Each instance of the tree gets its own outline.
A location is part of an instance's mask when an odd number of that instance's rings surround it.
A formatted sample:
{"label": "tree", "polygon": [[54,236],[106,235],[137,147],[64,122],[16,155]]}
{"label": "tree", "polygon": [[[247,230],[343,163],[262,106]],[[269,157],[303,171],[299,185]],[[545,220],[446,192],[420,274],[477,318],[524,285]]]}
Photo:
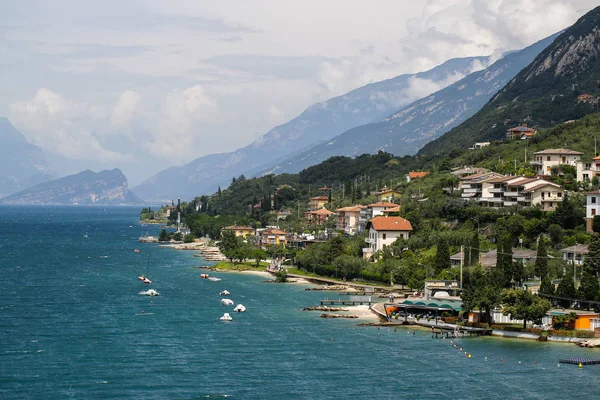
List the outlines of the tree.
{"label": "tree", "polygon": [[222,197],[222,191],[219,185],[218,187],[218,197]]}
{"label": "tree", "polygon": [[475,265],[479,263],[479,250],[480,244],[479,237],[479,233],[477,229],[475,229],[471,243],[470,249],[469,264],[470,265]]}
{"label": "tree", "polygon": [[230,230],[224,230],[221,234],[221,240],[218,246],[221,251],[231,262],[238,257],[237,251],[241,246],[241,242],[240,238],[235,235],[235,233]]}
{"label": "tree", "polygon": [[548,275],[548,263],[546,243],[544,236],[540,236],[538,242],[536,259],[535,264],[535,274],[542,279]]}
{"label": "tree", "polygon": [[190,243],[194,242],[196,238],[195,238],[194,234],[190,233],[188,234],[186,234],[183,239],[184,243]]}
{"label": "tree", "polygon": [[503,315],[509,315],[514,319],[523,319],[523,329],[526,328],[527,321],[536,321],[541,320],[552,307],[550,302],[526,290],[516,289],[504,289],[502,293]]}
{"label": "tree", "polygon": [[169,236],[165,229],[162,229],[159,235],[159,236],[158,240],[162,242],[163,241],[167,241],[169,240]]}
{"label": "tree", "polygon": [[600,233],[600,215],[595,215],[592,222],[592,229],[594,233]]}
{"label": "tree", "polygon": [[585,257],[582,269],[583,272],[586,272],[593,276],[598,277],[600,270],[600,236],[598,233],[594,233],[591,237],[590,243],[588,247],[588,253]]}
{"label": "tree", "polygon": [[[556,290],[556,296],[570,299],[574,299],[577,295],[573,279],[570,275],[564,275],[559,284]],[[558,303],[564,308],[568,308],[571,304],[571,300],[558,299]]]}
{"label": "tree", "polygon": [[563,236],[563,229],[557,224],[552,224],[548,227],[547,231],[551,241],[552,246],[555,248],[562,242]]}
{"label": "tree", "polygon": [[489,277],[484,275],[483,271],[475,271],[475,274],[468,274],[468,284],[461,296],[463,303],[463,310],[471,310],[478,309],[483,312],[485,321],[492,323],[491,311],[500,304],[501,298],[501,288]]}
{"label": "tree", "polygon": [[554,295],[554,287],[551,282],[550,278],[546,275],[541,281],[540,290],[539,290],[541,294]]}
{"label": "tree", "polygon": [[266,259],[267,257],[267,253],[263,249],[257,248],[253,248],[250,254],[250,258],[254,259],[256,264],[256,268],[260,266],[260,261]]}
{"label": "tree", "polygon": [[[600,291],[600,285],[596,276],[587,271],[584,271],[581,277],[580,285],[579,290],[579,298],[583,300],[595,301],[599,299],[598,298]],[[588,310],[589,308],[589,302],[588,304]]]}
{"label": "tree", "polygon": [[443,270],[451,267],[451,264],[449,248],[447,240],[443,237],[440,237],[438,241],[437,246],[435,262],[435,271],[436,275],[440,273]]}

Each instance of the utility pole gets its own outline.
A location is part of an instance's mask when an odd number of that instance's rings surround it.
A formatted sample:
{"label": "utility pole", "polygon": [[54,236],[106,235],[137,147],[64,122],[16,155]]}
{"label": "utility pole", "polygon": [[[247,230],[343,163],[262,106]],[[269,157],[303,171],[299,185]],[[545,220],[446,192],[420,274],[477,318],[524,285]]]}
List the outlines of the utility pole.
{"label": "utility pole", "polygon": [[461,251],[460,270],[460,287],[462,290],[463,286],[463,272],[464,254],[464,245],[461,245]]}

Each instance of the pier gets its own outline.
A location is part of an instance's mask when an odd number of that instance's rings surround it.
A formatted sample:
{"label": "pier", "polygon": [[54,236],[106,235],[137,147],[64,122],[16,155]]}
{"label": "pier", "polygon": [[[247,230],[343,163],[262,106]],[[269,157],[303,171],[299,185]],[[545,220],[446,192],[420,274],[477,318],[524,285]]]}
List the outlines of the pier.
{"label": "pier", "polygon": [[560,358],[559,363],[571,364],[580,365],[578,364],[585,365],[596,365],[600,364],[600,360],[587,358],[575,357],[577,358],[573,358],[561,359]]}
{"label": "pier", "polygon": [[[372,300],[370,296],[366,299],[353,299],[351,296],[351,299],[324,299],[320,301],[321,306],[328,305],[372,305],[376,303]],[[356,296],[359,297],[361,296]]]}

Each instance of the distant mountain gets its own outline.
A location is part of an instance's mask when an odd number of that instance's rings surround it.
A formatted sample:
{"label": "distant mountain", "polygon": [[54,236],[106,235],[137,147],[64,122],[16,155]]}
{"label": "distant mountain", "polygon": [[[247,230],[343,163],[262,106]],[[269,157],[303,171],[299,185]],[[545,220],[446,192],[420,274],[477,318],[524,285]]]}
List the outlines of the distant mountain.
{"label": "distant mountain", "polygon": [[[549,127],[565,121],[578,119],[597,110],[600,93],[600,6],[581,17],[573,26],[564,31],[552,44],[539,54],[531,64],[524,69],[512,80],[480,111],[468,120],[442,137],[424,147],[419,154],[434,154],[471,146],[476,141],[491,140],[504,138],[507,129],[526,121],[530,126]],[[591,95],[587,100],[581,101],[578,97],[584,94]]]}
{"label": "distant mountain", "polygon": [[426,87],[443,87],[454,82],[476,69],[481,69],[489,63],[489,57],[473,57],[452,59],[428,71],[415,74],[406,74],[387,80],[367,85],[343,95],[308,107],[302,114],[288,122],[274,128],[249,145],[234,152],[208,155],[197,159],[181,167],[172,167],[157,174],[132,189],[137,195],[146,200],[167,200],[179,196],[188,199],[200,194],[215,191],[218,185],[229,185],[231,178],[247,173],[271,161],[294,154],[314,144],[331,138],[353,127],[379,120],[405,105],[422,96],[428,94]]}
{"label": "distant mountain", "polygon": [[127,179],[119,169],[105,170],[97,173],[87,170],[77,174],[38,184],[34,186],[0,200],[0,204],[40,205],[95,204],[107,205],[130,204],[141,204],[141,200],[128,190]]}
{"label": "distant mountain", "polygon": [[52,177],[48,172],[48,163],[42,150],[38,147],[29,143],[25,137],[5,118],[0,118],[0,198],[16,192],[32,185],[52,179]]}
{"label": "distant mountain", "polygon": [[519,51],[509,53],[484,70],[478,71],[439,91],[414,102],[397,112],[378,122],[355,127],[323,143],[317,145],[295,156],[276,163],[272,163],[262,170],[260,174],[273,173],[293,173],[337,155],[354,156],[366,153],[373,154],[381,150],[397,155],[411,155],[416,153],[428,142],[439,137],[470,117],[484,106],[503,86],[513,78],[559,35],[556,34]]}

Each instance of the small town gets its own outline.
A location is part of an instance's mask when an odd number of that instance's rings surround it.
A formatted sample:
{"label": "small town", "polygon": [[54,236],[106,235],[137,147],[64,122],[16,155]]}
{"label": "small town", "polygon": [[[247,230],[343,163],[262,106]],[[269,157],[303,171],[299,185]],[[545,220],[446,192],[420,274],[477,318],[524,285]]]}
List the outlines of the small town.
{"label": "small town", "polygon": [[[434,327],[442,332],[454,332],[458,326],[474,332],[543,340],[573,341],[593,347],[595,343],[583,341],[600,335],[600,286],[597,281],[600,270],[600,193],[598,189],[600,173],[600,156],[565,148],[548,148],[530,143],[537,138],[538,130],[524,124],[508,129],[504,140],[492,143],[478,143],[464,152],[462,158],[493,148],[512,147],[523,153],[523,161],[513,160],[514,173],[506,172],[510,167],[501,162],[501,172],[478,165],[453,166],[447,159],[429,169],[411,170],[403,174],[391,174],[385,169],[399,162],[390,155],[383,153],[368,157],[375,177],[363,174],[346,181],[336,180],[337,166],[329,166],[325,180],[319,177],[319,165],[300,173],[300,181],[293,177],[234,178],[229,188],[187,202],[164,206],[155,212],[145,209],[141,217],[143,221],[160,220],[177,224],[177,232],[169,234],[164,229],[157,241],[177,240],[202,245],[201,252],[207,260],[219,262],[215,268],[238,269],[257,268],[295,277],[302,277],[357,290],[350,298],[325,304],[368,304],[383,321]],[[390,301],[379,304],[372,299],[376,291]],[[302,175],[314,177],[312,181],[302,181]]]}

